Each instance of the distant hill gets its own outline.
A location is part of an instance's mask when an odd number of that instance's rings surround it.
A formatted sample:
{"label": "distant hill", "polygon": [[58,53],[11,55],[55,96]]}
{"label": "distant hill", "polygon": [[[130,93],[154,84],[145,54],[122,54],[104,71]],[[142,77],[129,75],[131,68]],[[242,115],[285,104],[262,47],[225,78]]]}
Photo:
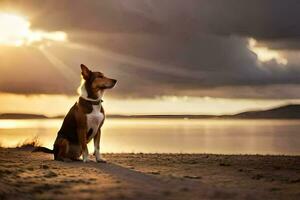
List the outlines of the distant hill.
{"label": "distant hill", "polygon": [[[117,118],[136,119],[140,119],[138,118],[144,119],[148,118],[159,119],[181,119],[185,118],[190,119],[300,119],[300,105],[292,104],[291,105],[287,105],[267,110],[257,111],[248,111],[233,115],[223,115],[219,116],[213,115],[108,115],[107,118]],[[0,119],[46,119],[50,117],[48,117],[44,115],[32,114],[9,113],[0,114]],[[55,117],[51,117],[53,119],[62,118],[65,116],[61,115]]]}
{"label": "distant hill", "polygon": [[204,119],[211,118],[215,118],[218,116],[210,115],[109,115],[106,117],[113,118],[132,118],[137,119],[141,118],[141,119],[145,118],[162,119],[181,119],[185,118],[192,119]]}
{"label": "distant hill", "polygon": [[219,116],[213,115],[134,115],[130,116],[118,115],[112,115],[108,117],[117,118],[156,118],[160,119],[167,118],[176,118],[199,119],[213,119],[211,118],[218,119],[300,119],[300,105],[287,105],[283,106],[267,110],[259,111],[248,111],[233,115],[223,115]]}
{"label": "distant hill", "polygon": [[0,114],[0,119],[45,119],[48,118],[44,115],[34,114],[30,114],[14,113],[2,113],[4,114]]}
{"label": "distant hill", "polygon": [[271,109],[267,110],[259,111],[250,111],[237,114],[236,115],[226,116],[225,117],[233,118],[246,119],[300,119],[300,105],[295,105],[297,104],[293,105],[287,105]]}

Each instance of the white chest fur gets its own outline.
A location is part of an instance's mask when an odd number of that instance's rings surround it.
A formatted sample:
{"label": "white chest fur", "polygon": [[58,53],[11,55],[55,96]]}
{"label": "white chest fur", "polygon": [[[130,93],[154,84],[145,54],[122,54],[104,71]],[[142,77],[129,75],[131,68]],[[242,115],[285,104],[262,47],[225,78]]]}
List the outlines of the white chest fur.
{"label": "white chest fur", "polygon": [[103,113],[100,112],[100,105],[93,105],[93,111],[90,113],[86,115],[87,119],[87,130],[88,132],[91,128],[92,130],[92,132],[90,136],[89,134],[88,142],[95,136],[98,130],[99,126],[102,122],[104,118]]}

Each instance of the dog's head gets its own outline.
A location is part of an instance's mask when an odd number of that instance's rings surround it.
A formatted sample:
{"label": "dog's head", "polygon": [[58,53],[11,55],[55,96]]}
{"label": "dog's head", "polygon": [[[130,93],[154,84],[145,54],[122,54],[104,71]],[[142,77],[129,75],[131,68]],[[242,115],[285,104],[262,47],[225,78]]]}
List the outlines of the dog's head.
{"label": "dog's head", "polygon": [[90,87],[94,90],[100,90],[109,89],[114,87],[117,81],[117,80],[106,77],[103,73],[99,72],[93,72],[88,69],[88,67],[82,64],[81,65],[81,73],[83,78]]}

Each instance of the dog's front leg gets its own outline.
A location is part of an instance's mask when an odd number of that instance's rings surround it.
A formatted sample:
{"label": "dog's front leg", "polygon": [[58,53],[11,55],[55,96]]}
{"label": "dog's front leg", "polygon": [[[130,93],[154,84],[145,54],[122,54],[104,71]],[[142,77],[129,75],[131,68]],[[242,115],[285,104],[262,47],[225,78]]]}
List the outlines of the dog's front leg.
{"label": "dog's front leg", "polygon": [[88,160],[88,156],[89,152],[88,154],[87,141],[87,135],[86,137],[87,132],[86,128],[82,128],[78,130],[79,143],[82,151],[83,162],[87,162]]}
{"label": "dog's front leg", "polygon": [[97,133],[94,138],[94,154],[97,162],[105,162],[105,161],[101,159],[100,152],[100,142],[101,134],[101,130],[100,127]]}

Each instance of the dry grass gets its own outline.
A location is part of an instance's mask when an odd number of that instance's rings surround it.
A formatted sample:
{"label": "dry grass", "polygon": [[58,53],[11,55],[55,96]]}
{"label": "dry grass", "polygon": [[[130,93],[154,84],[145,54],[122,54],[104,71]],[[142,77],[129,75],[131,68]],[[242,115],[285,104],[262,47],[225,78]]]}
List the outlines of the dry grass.
{"label": "dry grass", "polygon": [[30,148],[39,147],[43,144],[41,144],[38,137],[37,136],[31,139],[27,139],[21,143],[20,142],[17,146],[17,148]]}

